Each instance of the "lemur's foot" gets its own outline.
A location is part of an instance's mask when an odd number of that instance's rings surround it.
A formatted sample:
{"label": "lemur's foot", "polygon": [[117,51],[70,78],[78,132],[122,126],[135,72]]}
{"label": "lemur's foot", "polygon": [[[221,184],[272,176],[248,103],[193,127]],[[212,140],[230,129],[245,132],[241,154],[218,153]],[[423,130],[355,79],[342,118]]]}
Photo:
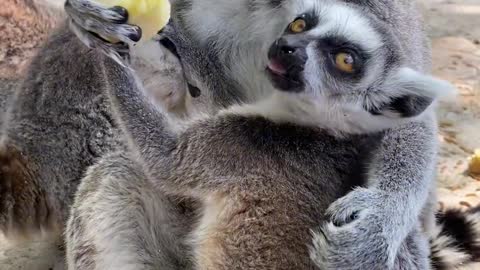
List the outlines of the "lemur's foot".
{"label": "lemur's foot", "polygon": [[391,234],[399,226],[388,213],[388,198],[381,192],[375,189],[357,188],[331,205],[327,211],[330,221],[321,228],[319,233],[316,233],[314,239],[314,250],[312,254],[321,265],[322,269],[343,269],[347,270],[374,269],[390,269],[394,266],[396,253],[403,240],[396,241],[395,237],[402,233]]}
{"label": "lemur's foot", "polygon": [[142,35],[141,28],[134,25],[127,24],[128,16],[127,10],[121,7],[107,7],[89,0],[67,0],[65,4],[65,9],[70,19],[70,27],[84,44],[91,48],[99,49],[107,55],[118,61],[128,58],[129,47],[128,44],[139,41]]}

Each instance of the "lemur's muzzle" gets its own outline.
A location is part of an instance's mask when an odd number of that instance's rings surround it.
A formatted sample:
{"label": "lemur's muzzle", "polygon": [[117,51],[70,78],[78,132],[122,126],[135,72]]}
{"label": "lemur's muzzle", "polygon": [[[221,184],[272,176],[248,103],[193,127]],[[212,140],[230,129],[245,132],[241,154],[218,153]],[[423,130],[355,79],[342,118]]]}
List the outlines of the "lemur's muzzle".
{"label": "lemur's muzzle", "polygon": [[300,92],[304,90],[303,73],[306,61],[307,61],[306,46],[309,42],[293,37],[282,37],[274,42],[270,48],[268,54],[269,63],[266,68],[268,74],[274,86],[279,90],[293,92]]}

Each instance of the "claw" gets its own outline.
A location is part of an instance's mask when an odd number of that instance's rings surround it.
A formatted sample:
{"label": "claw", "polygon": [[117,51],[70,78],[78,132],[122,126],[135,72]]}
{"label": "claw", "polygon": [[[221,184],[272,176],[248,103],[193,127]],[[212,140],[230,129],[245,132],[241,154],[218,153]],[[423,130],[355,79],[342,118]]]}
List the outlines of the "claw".
{"label": "claw", "polygon": [[116,13],[121,17],[117,19],[112,19],[117,23],[122,24],[127,23],[129,15],[128,16],[128,11],[124,8],[120,6],[115,6],[111,8],[110,9],[110,10]]}
{"label": "claw", "polygon": [[139,27],[135,25],[132,25],[132,27],[134,30],[132,33],[128,34],[129,39],[135,42],[137,42],[141,39],[142,35],[142,29]]}
{"label": "claw", "polygon": [[323,236],[325,240],[326,243],[330,243],[330,241],[327,236],[326,232],[324,230],[323,226],[320,226],[319,231]]}
{"label": "claw", "polygon": [[98,3],[95,3],[90,0],[67,0],[64,5],[65,9],[70,16],[75,14],[85,16],[92,16],[106,21],[112,23],[123,23],[127,22],[128,18],[128,13],[125,9],[120,7],[116,7],[110,8],[105,6]]}
{"label": "claw", "polygon": [[349,224],[353,222],[359,218],[359,211],[354,211],[354,212],[347,217],[348,218],[342,219],[336,219],[332,220],[333,225],[337,227],[341,227],[345,225]]}
{"label": "claw", "polygon": [[99,49],[103,53],[114,60],[120,65],[125,66],[124,61],[128,62],[129,58],[129,49],[128,44],[121,42],[116,43],[112,44],[107,42],[95,34],[87,31],[79,26],[74,20],[70,20],[70,27],[86,46],[93,49]]}
{"label": "claw", "polygon": [[333,219],[335,220],[332,220],[333,225],[337,227],[340,227],[344,225],[346,223],[344,222],[339,220]]}
{"label": "claw", "polygon": [[[140,27],[134,25],[122,24],[114,24],[100,20],[100,19],[90,16],[85,16],[77,14],[73,11],[70,12],[71,19],[81,28],[84,28],[87,32],[91,32],[95,33],[103,38],[107,40],[118,40],[127,43],[136,42],[141,39],[142,33]],[[69,10],[68,6],[66,9]]]}
{"label": "claw", "polygon": [[352,222],[358,219],[359,217],[359,211],[356,211],[352,213],[347,220],[347,224]]}

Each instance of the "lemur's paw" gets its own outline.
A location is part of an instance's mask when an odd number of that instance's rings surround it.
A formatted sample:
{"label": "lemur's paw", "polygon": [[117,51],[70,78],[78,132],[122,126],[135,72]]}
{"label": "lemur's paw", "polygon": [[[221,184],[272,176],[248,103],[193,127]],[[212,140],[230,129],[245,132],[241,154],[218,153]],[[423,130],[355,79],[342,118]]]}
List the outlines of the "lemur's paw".
{"label": "lemur's paw", "polygon": [[128,16],[127,10],[121,7],[117,7],[109,8],[89,0],[67,0],[65,4],[65,9],[70,19],[70,27],[84,44],[91,48],[99,49],[107,55],[118,61],[128,57],[129,48],[127,44],[134,42],[139,41],[142,35],[142,31],[138,26],[127,24]]}
{"label": "lemur's paw", "polygon": [[389,237],[388,239],[385,234],[385,228],[389,222],[388,217],[383,213],[382,208],[385,197],[382,193],[375,189],[357,188],[331,205],[327,211],[330,220],[315,234],[312,255],[322,269],[391,269],[395,260]]}
{"label": "lemur's paw", "polygon": [[321,270],[334,270],[338,269],[347,270],[365,270],[363,269],[380,270],[391,269],[393,265],[390,261],[387,242],[382,236],[374,232],[370,229],[368,224],[361,224],[365,227],[355,227],[350,224],[343,227],[337,227],[330,222],[321,227],[319,231],[314,233],[313,242],[313,246],[310,251],[311,258],[318,266]]}
{"label": "lemur's paw", "polygon": [[382,200],[382,194],[374,189],[361,188],[357,188],[349,193],[345,196],[339,199],[330,205],[326,212],[326,214],[331,222],[336,226],[340,227],[351,223],[359,219],[363,216],[368,215],[368,213],[374,211],[375,204],[381,204]]}

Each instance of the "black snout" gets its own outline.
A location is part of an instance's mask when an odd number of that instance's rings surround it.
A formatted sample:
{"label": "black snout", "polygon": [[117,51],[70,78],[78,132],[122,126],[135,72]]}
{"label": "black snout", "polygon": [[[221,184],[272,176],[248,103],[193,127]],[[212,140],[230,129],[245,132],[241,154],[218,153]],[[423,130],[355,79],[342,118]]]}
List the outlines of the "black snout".
{"label": "black snout", "polygon": [[289,39],[285,38],[280,38],[274,42],[274,44],[270,48],[268,55],[269,59],[276,58],[282,58],[286,60],[303,66],[307,60],[306,49],[306,42],[302,42],[302,40],[295,40],[292,38]]}
{"label": "black snout", "polygon": [[280,90],[294,92],[299,92],[304,90],[303,73],[307,57],[306,49],[308,42],[300,38],[294,37],[284,37],[275,41],[270,48],[268,53],[269,63],[267,67],[267,71],[274,86]]}

